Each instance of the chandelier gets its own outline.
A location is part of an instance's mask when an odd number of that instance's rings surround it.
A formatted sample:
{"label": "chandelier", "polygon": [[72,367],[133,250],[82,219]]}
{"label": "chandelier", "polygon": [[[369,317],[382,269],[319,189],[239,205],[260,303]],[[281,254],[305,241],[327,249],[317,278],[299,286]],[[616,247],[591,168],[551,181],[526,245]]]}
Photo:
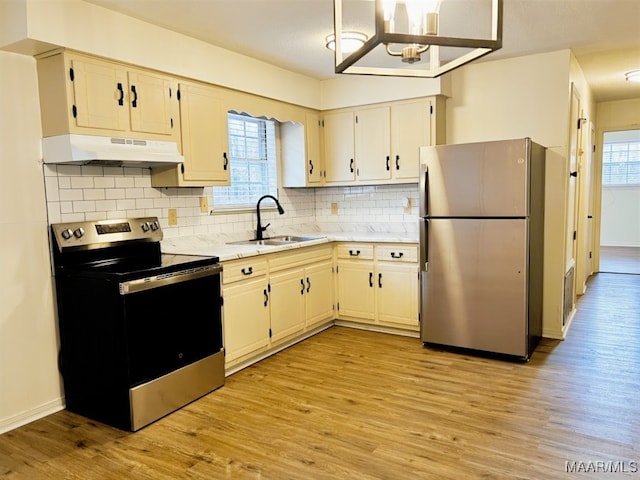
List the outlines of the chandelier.
{"label": "chandelier", "polygon": [[[351,0],[334,0],[334,31],[331,37],[335,51],[335,72],[345,74],[421,77],[434,78],[501,48],[502,44],[502,18],[503,0],[468,0],[466,4],[457,0],[451,3],[444,0],[377,0],[373,1]],[[343,19],[348,18],[351,24],[369,21],[374,32],[359,48],[352,52],[348,52],[344,35],[353,33],[354,28],[344,28]],[[447,10],[447,26],[455,25],[447,30],[444,35],[440,31],[440,11],[442,2],[458,7],[466,5],[471,8],[458,12],[459,20],[452,19],[451,9]],[[464,25],[468,26],[472,34],[481,30],[485,35],[481,38],[459,34],[458,30]],[[483,15],[476,15],[476,8],[484,8]],[[456,29],[456,36],[451,36],[450,31]],[[487,25],[478,25],[483,19]]]}

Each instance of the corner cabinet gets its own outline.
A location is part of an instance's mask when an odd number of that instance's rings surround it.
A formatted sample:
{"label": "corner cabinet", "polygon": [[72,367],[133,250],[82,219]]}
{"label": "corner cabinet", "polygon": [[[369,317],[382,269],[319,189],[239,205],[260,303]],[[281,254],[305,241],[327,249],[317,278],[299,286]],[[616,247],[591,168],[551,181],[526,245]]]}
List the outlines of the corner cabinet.
{"label": "corner cabinet", "polygon": [[67,51],[56,51],[37,58],[37,63],[43,134],[46,137],[69,133],[117,136],[121,137],[166,140],[180,142],[180,131],[177,95],[178,83],[176,79],[165,75]]}
{"label": "corner cabinet", "polygon": [[209,85],[181,82],[179,86],[178,95],[180,116],[182,153],[185,159],[182,165],[157,168],[152,170],[152,186],[156,187],[187,186],[218,186],[230,184],[230,174],[228,153],[227,112],[224,90]]}
{"label": "corner cabinet", "polygon": [[394,329],[415,331],[419,330],[419,274],[417,252],[417,245],[407,244],[338,243],[337,250],[338,319],[353,322]]}

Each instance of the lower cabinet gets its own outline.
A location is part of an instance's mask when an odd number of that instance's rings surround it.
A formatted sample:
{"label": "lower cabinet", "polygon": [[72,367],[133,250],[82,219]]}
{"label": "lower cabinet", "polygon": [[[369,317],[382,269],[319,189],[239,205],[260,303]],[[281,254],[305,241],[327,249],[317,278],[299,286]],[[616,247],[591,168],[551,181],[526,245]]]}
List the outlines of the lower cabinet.
{"label": "lower cabinet", "polygon": [[419,275],[417,253],[417,246],[410,244],[388,244],[342,243],[337,245],[338,318],[350,321],[384,326],[407,330],[419,330]]}
{"label": "lower cabinet", "polygon": [[323,323],[327,323],[334,319],[334,287],[333,244],[324,244],[320,246],[300,248],[261,256],[223,262],[223,279],[222,283],[224,340],[227,368],[235,365],[296,337]]}
{"label": "lower cabinet", "polygon": [[265,259],[252,257],[246,259],[223,262],[222,286],[223,306],[223,330],[224,336],[225,358],[227,365],[241,358],[253,353],[267,348],[269,344],[270,315],[269,310],[269,287],[267,273],[267,263]]}

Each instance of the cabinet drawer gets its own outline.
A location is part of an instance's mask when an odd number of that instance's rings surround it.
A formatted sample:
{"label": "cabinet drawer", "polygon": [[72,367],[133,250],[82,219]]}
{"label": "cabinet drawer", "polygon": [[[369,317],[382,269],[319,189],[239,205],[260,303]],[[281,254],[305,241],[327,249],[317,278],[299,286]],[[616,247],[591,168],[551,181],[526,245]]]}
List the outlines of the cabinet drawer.
{"label": "cabinet drawer", "polygon": [[391,244],[387,245],[376,245],[376,261],[405,262],[414,263],[418,261],[418,249],[417,245],[405,244]]}
{"label": "cabinet drawer", "polygon": [[261,276],[266,274],[267,270],[267,262],[265,258],[252,257],[250,258],[223,262],[222,284],[226,284]]}
{"label": "cabinet drawer", "polygon": [[364,243],[340,243],[337,247],[337,257],[340,259],[367,260],[373,260],[373,245]]}
{"label": "cabinet drawer", "polygon": [[270,272],[297,267],[311,263],[332,258],[332,245],[328,244],[324,244],[320,246],[303,247],[296,249],[287,250],[283,252],[269,254],[268,257]]}

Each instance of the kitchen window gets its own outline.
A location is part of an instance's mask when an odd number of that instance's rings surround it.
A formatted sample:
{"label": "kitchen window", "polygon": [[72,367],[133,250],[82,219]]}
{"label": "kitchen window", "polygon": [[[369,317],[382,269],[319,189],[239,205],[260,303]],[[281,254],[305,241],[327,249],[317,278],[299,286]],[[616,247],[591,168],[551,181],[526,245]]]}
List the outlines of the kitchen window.
{"label": "kitchen window", "polygon": [[602,182],[604,186],[640,185],[640,130],[628,130],[630,131],[609,132],[605,132],[604,139],[602,163],[603,161],[602,178]]}
{"label": "kitchen window", "polygon": [[213,187],[213,200],[214,210],[225,211],[254,209],[256,203],[261,196],[268,194],[277,197],[277,163],[276,146],[277,122],[270,120],[232,113],[228,113],[228,136],[230,160],[230,186],[222,187]]}

